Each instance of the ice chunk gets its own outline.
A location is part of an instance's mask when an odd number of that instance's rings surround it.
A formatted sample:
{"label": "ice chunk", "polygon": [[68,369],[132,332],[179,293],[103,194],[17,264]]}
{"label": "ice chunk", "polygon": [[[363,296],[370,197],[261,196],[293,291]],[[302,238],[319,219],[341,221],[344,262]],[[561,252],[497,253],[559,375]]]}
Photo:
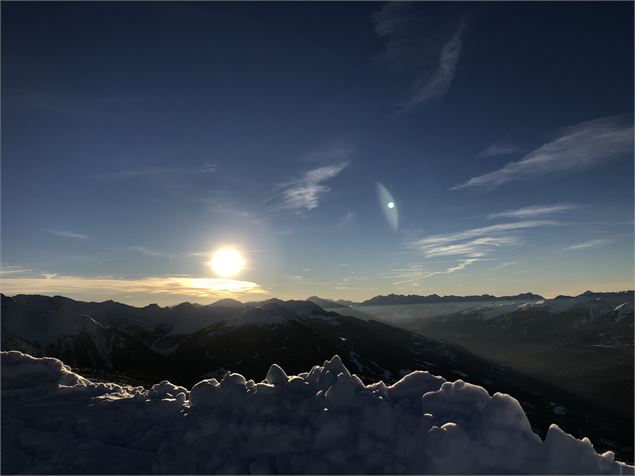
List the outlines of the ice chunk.
{"label": "ice chunk", "polygon": [[446,380],[441,377],[432,375],[427,371],[415,371],[406,375],[397,382],[387,388],[387,392],[390,397],[395,400],[417,398],[430,391],[437,391]]}
{"label": "ice chunk", "polygon": [[276,364],[272,364],[266,376],[266,382],[273,385],[282,385],[288,383],[288,376],[282,368]]}
{"label": "ice chunk", "polygon": [[365,388],[362,382],[349,374],[342,373],[339,374],[335,384],[330,387],[325,393],[325,397],[330,406],[336,408],[340,408],[355,405],[356,402],[355,397],[357,392]]}
{"label": "ice chunk", "polygon": [[197,405],[212,405],[218,403],[219,387],[219,382],[215,379],[206,379],[193,386],[190,396],[190,402],[192,406]]}

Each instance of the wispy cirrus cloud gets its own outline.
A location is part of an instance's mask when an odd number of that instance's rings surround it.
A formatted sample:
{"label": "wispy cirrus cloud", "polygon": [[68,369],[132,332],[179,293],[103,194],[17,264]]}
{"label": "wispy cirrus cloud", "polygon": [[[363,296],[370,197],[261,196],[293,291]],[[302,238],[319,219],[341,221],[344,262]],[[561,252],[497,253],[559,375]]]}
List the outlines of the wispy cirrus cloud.
{"label": "wispy cirrus cloud", "polygon": [[339,229],[343,229],[347,227],[352,224],[355,220],[356,216],[355,212],[351,211],[348,211],[338,222],[336,226]]}
{"label": "wispy cirrus cloud", "polygon": [[473,228],[452,233],[432,235],[407,243],[408,247],[421,252],[427,258],[453,257],[460,258],[455,265],[440,271],[428,271],[420,270],[419,278],[427,278],[437,275],[448,274],[462,270],[469,266],[481,261],[492,260],[491,255],[502,249],[510,249],[523,244],[523,237],[518,233],[524,230],[538,227],[558,225],[558,222],[549,220],[526,220],[516,222],[504,223],[477,228]]}
{"label": "wispy cirrus cloud", "polygon": [[317,150],[311,151],[302,158],[302,161],[310,163],[331,163],[339,161],[346,161],[353,155],[355,151],[354,147],[347,145],[341,145],[333,144],[332,146],[328,146]]}
{"label": "wispy cirrus cloud", "polygon": [[394,285],[398,285],[415,281],[424,278],[427,273],[428,273],[425,266],[421,264],[414,264],[408,266],[390,269],[386,271],[379,273],[379,276],[385,279],[389,279],[394,280],[392,284]]}
{"label": "wispy cirrus cloud", "polygon": [[460,19],[450,30],[447,18],[430,18],[429,12],[423,12],[415,2],[388,2],[373,15],[376,34],[385,39],[386,43],[381,59],[387,62],[401,64],[403,69],[414,69],[416,78],[409,97],[399,104],[398,113],[403,113],[424,105],[434,99],[442,97],[447,93],[455,74],[462,50],[466,19]]}
{"label": "wispy cirrus cloud", "polygon": [[180,175],[207,174],[216,172],[217,166],[211,163],[204,163],[200,165],[192,167],[149,167],[134,169],[121,170],[94,175],[93,178],[102,179],[125,180],[148,177],[154,177],[170,175]]}
{"label": "wispy cirrus cloud", "polygon": [[430,78],[424,81],[418,80],[414,87],[412,96],[401,105],[400,111],[405,112],[415,107],[423,105],[433,99],[444,96],[447,92],[454,77],[462,48],[462,39],[464,28],[462,23],[457,29],[452,37],[449,41],[445,43],[439,55],[439,61],[436,69]]}
{"label": "wispy cirrus cloud", "polygon": [[282,192],[282,207],[287,209],[300,210],[304,209],[309,210],[318,208],[321,196],[331,189],[324,183],[340,174],[349,164],[350,162],[344,161],[337,163],[320,167],[307,171],[301,178],[281,186]]}
{"label": "wispy cirrus cloud", "polygon": [[483,238],[490,235],[519,230],[539,227],[557,225],[558,221],[548,220],[527,220],[521,221],[497,224],[483,227],[469,229],[457,232],[445,234],[431,235],[409,243],[410,247],[425,250],[438,246],[446,245],[450,243],[478,238],[492,243],[496,242],[497,238]]}
{"label": "wispy cirrus cloud", "polygon": [[518,264],[518,262],[503,262],[492,268],[488,271],[492,272],[499,271],[510,266],[513,266]]}
{"label": "wispy cirrus cloud", "polygon": [[32,271],[31,269],[26,268],[22,266],[8,265],[0,267],[0,276],[18,274],[28,273]]}
{"label": "wispy cirrus cloud", "polygon": [[615,242],[611,239],[596,239],[571,245],[564,248],[565,251],[573,251],[602,245],[606,245]]}
{"label": "wispy cirrus cloud", "polygon": [[420,264],[416,264],[400,268],[395,268],[379,274],[380,277],[393,280],[391,284],[397,286],[407,284],[412,284],[418,281],[429,278],[434,276],[451,274],[455,272],[460,271],[477,262],[482,261],[478,258],[466,258],[455,262],[457,263],[443,270],[430,271],[426,265]]}
{"label": "wispy cirrus cloud", "polygon": [[449,268],[444,271],[438,271],[430,273],[425,277],[431,277],[436,275],[445,274],[450,274],[464,269],[468,266],[480,261],[480,259],[476,258],[468,258],[456,263],[458,264]]}
{"label": "wispy cirrus cloud", "polygon": [[477,158],[491,157],[496,156],[508,155],[522,152],[524,150],[519,147],[512,144],[504,143],[493,143],[484,150],[477,154]]}
{"label": "wispy cirrus cloud", "polygon": [[129,246],[127,249],[130,251],[149,256],[155,257],[168,256],[168,254],[164,252],[146,247],[142,246]]}
{"label": "wispy cirrus cloud", "polygon": [[572,210],[580,207],[580,204],[570,203],[555,203],[557,204],[552,204],[531,206],[494,213],[488,215],[487,219],[506,218],[530,218],[538,216],[550,215]]}
{"label": "wispy cirrus cloud", "polygon": [[53,229],[46,229],[47,232],[52,234],[58,236],[77,239],[82,239],[87,240],[94,239],[94,237],[88,235],[67,230]]}
{"label": "wispy cirrus cloud", "polygon": [[524,156],[521,160],[509,163],[498,170],[482,175],[476,176],[461,184],[454,186],[451,190],[482,187],[490,189],[513,181],[530,179],[547,175],[583,169],[598,165],[606,161],[629,152],[633,151],[633,126],[631,120],[627,121],[625,116],[603,118],[578,124],[565,129],[556,139],[545,144]]}
{"label": "wispy cirrus cloud", "polygon": [[438,245],[423,245],[422,248],[426,257],[452,256],[453,255],[461,256],[480,257],[485,256],[491,252],[493,248],[518,244],[520,240],[516,237],[504,236],[502,237],[484,237],[456,244]]}

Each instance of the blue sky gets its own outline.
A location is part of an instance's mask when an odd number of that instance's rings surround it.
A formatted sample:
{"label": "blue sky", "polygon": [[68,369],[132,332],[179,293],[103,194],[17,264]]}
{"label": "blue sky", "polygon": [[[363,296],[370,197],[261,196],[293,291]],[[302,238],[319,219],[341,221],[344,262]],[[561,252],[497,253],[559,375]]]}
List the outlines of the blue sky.
{"label": "blue sky", "polygon": [[[207,301],[227,296],[243,299],[324,297],[362,299],[381,293],[504,294],[531,291],[547,295],[633,288],[633,5],[629,3],[219,3],[2,3],[2,285],[4,293],[35,292],[98,300],[110,298],[135,304]],[[216,276],[207,264],[212,251],[228,245],[241,251],[248,266],[232,280]],[[377,185],[385,187],[396,206],[390,210]]]}

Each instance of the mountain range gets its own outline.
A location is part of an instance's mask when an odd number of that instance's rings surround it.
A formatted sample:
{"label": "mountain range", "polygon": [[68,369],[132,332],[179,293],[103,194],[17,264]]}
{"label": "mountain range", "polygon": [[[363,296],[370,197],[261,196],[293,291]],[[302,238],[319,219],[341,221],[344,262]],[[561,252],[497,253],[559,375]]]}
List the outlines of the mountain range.
{"label": "mountain range", "polygon": [[[412,321],[408,330],[373,318],[366,319],[345,315],[357,307],[338,303],[328,311],[314,303],[316,297],[306,301],[284,301],[276,299],[246,304],[228,298],[208,305],[184,303],[168,308],[154,304],[140,308],[111,301],[98,303],[77,301],[59,296],[20,295],[9,297],[2,295],[2,350],[18,350],[32,355],[57,357],[88,378],[144,385],[165,379],[179,385],[190,386],[204,378],[222,377],[229,368],[255,380],[263,379],[272,364],[277,363],[292,372],[300,372],[336,354],[340,355],[344,363],[364,381],[384,380],[389,385],[413,370],[428,370],[449,380],[464,378],[487,389],[491,393],[499,391],[513,395],[520,401],[536,431],[543,436],[553,421],[577,437],[589,436],[599,449],[611,449],[625,461],[632,461],[632,427],[621,413],[611,411],[566,389],[474,354],[460,345],[428,336]],[[509,298],[500,298],[500,306],[509,306]],[[528,303],[519,301],[515,306],[523,306]],[[359,306],[370,310],[373,305]]]}
{"label": "mountain range", "polygon": [[542,296],[531,293],[516,294],[518,295],[496,297],[488,294],[478,295],[456,296],[455,295],[441,296],[434,294],[425,296],[417,295],[403,295],[393,294],[376,296],[360,303],[360,306],[396,305],[409,304],[449,303],[466,302],[510,301],[529,300],[540,300],[544,299]]}
{"label": "mountain range", "polygon": [[441,315],[426,317],[416,317],[416,311],[411,311],[407,317],[390,321],[395,325],[431,337],[458,344],[484,358],[498,362],[588,397],[605,406],[620,410],[629,418],[633,419],[633,292],[595,293],[589,291],[575,297],[559,296],[553,299],[515,305],[498,305],[491,303]]}

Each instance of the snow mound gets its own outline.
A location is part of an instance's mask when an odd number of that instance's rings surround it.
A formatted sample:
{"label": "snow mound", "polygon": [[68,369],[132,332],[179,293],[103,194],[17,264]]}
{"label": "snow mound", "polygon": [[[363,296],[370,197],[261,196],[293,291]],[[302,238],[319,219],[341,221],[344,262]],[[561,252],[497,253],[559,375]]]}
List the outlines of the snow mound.
{"label": "snow mound", "polygon": [[77,375],[56,358],[36,358],[14,351],[2,353],[2,473],[95,474],[159,473],[164,474],[316,474],[491,473],[576,474],[633,474],[634,467],[614,461],[612,452],[597,455],[589,439],[578,440],[552,425],[544,442],[533,432],[519,402],[506,394],[489,395],[485,389],[459,380],[451,383],[421,370],[407,375],[390,387],[381,382],[365,385],[347,370],[338,356],[297,376],[288,376],[277,364],[271,367],[264,382],[256,383],[230,371],[220,380],[202,380],[189,391],[164,380],[150,389],[92,382]]}

